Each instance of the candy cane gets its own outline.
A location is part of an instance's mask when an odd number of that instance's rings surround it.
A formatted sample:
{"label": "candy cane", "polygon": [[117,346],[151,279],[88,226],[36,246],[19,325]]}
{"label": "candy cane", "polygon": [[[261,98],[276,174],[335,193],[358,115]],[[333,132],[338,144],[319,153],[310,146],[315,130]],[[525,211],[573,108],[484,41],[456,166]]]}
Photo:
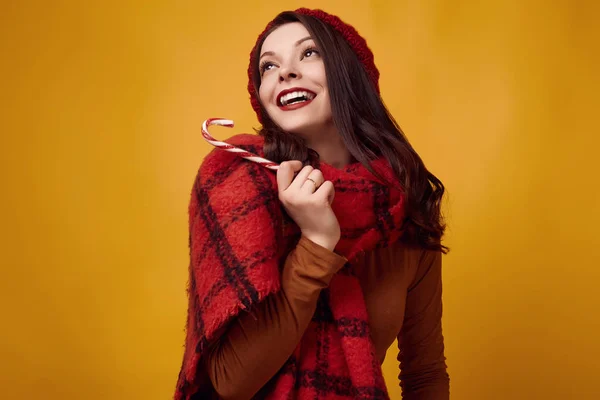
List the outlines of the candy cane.
{"label": "candy cane", "polygon": [[271,170],[278,170],[279,166],[280,165],[269,160],[259,157],[256,155],[245,150],[238,148],[227,143],[218,141],[213,138],[208,131],[208,126],[213,125],[218,125],[228,127],[234,127],[234,121],[220,118],[210,118],[212,119],[205,120],[202,125],[202,135],[207,142],[220,149],[234,153],[241,157],[259,164]]}

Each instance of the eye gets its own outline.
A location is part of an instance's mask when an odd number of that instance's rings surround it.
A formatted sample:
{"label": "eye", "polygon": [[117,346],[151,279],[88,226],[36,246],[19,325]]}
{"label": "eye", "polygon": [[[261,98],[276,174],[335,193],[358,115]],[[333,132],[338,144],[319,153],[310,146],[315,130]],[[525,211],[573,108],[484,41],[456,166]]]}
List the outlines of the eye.
{"label": "eye", "polygon": [[314,47],[310,47],[306,49],[305,49],[302,54],[303,54],[303,58],[307,57],[311,57],[312,55],[319,54],[319,52]]}
{"label": "eye", "polygon": [[273,69],[270,67],[275,67],[275,64],[271,62],[267,61],[265,61],[260,64],[259,70],[261,74],[261,75],[270,70],[271,69]]}

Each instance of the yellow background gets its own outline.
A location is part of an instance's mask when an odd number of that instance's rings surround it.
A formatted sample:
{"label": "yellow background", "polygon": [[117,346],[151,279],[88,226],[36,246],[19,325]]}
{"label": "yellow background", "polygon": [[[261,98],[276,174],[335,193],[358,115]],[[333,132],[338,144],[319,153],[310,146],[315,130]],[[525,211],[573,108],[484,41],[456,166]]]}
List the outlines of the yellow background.
{"label": "yellow background", "polygon": [[[453,399],[600,399],[599,252],[600,203],[598,181],[599,6],[591,1],[353,1],[265,1],[261,2],[195,1],[63,1],[47,2],[4,2],[0,13],[1,147],[2,221],[0,299],[2,318],[0,393],[1,399],[170,399],[181,362],[186,307],[187,251],[187,204],[194,174],[209,147],[199,135],[202,119],[218,116],[236,120],[235,130],[213,129],[222,138],[257,127],[245,88],[248,53],[266,22],[280,11],[300,6],[321,7],[356,25],[376,54],[384,100],[432,171],[448,186],[448,243],[453,250],[444,260],[444,325]],[[393,399],[400,399],[394,348],[383,366]]]}

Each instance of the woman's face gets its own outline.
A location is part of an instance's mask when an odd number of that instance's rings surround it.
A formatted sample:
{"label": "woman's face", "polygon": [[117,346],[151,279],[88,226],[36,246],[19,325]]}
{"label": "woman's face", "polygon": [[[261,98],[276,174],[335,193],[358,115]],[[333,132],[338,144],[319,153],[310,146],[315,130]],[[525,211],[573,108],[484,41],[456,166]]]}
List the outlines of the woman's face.
{"label": "woman's face", "polygon": [[323,134],[333,126],[330,99],[328,94],[325,69],[322,57],[306,28],[299,21],[282,25],[267,36],[261,48],[259,64],[259,68],[261,75],[261,84],[259,90],[259,98],[271,119],[284,130],[308,139],[318,137],[314,135]]}

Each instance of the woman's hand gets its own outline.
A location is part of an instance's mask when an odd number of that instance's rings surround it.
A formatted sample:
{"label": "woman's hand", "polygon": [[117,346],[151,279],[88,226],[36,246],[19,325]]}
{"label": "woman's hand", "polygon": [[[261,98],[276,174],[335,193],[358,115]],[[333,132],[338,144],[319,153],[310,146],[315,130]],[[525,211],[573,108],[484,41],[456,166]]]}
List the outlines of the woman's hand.
{"label": "woman's hand", "polygon": [[[279,199],[287,212],[300,228],[303,235],[312,241],[330,250],[334,249],[341,237],[340,225],[331,207],[335,194],[333,183],[329,181],[325,181],[321,171],[310,166],[302,167],[302,163],[296,160],[282,162],[277,173]],[[295,179],[293,174],[301,169]]]}

